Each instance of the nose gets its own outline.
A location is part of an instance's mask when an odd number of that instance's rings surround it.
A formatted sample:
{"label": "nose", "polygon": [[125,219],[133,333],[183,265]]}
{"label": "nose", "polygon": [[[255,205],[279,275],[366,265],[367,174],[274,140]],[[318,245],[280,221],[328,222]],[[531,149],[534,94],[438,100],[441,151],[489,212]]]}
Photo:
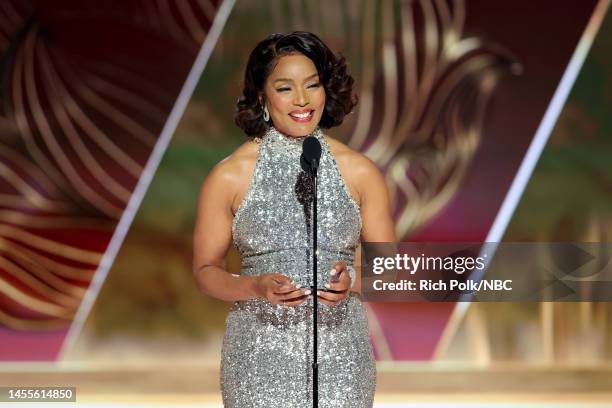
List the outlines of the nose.
{"label": "nose", "polygon": [[309,103],[305,93],[304,90],[298,88],[295,95],[294,102],[295,105],[302,107],[306,106]]}

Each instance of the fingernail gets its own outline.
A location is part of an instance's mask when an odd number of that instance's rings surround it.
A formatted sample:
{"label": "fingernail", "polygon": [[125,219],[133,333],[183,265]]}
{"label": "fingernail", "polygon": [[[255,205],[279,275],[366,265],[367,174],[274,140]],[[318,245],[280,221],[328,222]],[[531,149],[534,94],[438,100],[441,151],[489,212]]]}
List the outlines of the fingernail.
{"label": "fingernail", "polygon": [[305,295],[309,295],[311,292],[311,290],[307,290],[303,293],[305,293]]}
{"label": "fingernail", "polygon": [[301,284],[297,284],[296,287],[297,288],[301,288],[302,285]]}
{"label": "fingernail", "polygon": [[317,291],[317,295],[321,295],[321,291]]}
{"label": "fingernail", "polygon": [[335,268],[330,271],[330,275],[335,275],[337,272]]}
{"label": "fingernail", "polygon": [[329,289],[330,287],[330,285],[326,283],[324,286]]}

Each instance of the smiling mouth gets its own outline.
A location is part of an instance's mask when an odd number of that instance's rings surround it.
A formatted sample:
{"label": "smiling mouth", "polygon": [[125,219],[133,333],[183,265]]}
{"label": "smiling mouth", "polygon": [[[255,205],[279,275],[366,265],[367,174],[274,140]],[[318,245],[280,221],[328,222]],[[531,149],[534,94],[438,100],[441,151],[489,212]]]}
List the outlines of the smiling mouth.
{"label": "smiling mouth", "polygon": [[300,113],[290,113],[289,116],[293,119],[297,121],[308,121],[312,118],[314,111],[315,110],[309,110],[311,111]]}

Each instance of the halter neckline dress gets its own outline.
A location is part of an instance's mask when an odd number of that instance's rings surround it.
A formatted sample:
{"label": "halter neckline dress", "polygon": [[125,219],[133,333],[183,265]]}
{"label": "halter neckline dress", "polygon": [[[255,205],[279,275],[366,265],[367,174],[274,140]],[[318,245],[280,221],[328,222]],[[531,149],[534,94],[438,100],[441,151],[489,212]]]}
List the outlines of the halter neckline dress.
{"label": "halter neckline dress", "polygon": [[[273,305],[264,298],[234,302],[227,316],[221,358],[221,390],[225,408],[312,407],[312,298],[297,306]],[[248,190],[234,217],[232,228],[233,243],[241,256],[241,274],[254,276],[278,271],[305,287],[312,286],[312,189],[310,176],[300,168],[303,138],[288,137],[271,127],[261,139],[256,164]],[[356,408],[372,406],[376,382],[375,362],[369,337],[367,319],[359,294],[351,291],[348,297],[333,307],[319,302],[318,325],[319,401],[320,408],[345,407]],[[352,266],[362,224],[359,208],[342,178],[328,144],[318,127],[312,135],[321,142],[322,152],[317,178],[318,250],[318,283],[320,288],[329,281],[331,268],[341,260]]]}

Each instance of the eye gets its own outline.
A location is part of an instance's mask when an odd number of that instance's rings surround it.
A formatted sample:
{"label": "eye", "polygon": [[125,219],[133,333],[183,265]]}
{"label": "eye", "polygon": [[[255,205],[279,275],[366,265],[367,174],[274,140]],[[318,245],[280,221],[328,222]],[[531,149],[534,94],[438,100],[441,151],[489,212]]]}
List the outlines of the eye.
{"label": "eye", "polygon": [[321,86],[321,84],[317,82],[317,83],[312,84],[307,87],[309,88],[317,88]]}
{"label": "eye", "polygon": [[288,87],[283,87],[275,89],[278,91],[276,92],[283,92],[288,91],[291,89]]}

